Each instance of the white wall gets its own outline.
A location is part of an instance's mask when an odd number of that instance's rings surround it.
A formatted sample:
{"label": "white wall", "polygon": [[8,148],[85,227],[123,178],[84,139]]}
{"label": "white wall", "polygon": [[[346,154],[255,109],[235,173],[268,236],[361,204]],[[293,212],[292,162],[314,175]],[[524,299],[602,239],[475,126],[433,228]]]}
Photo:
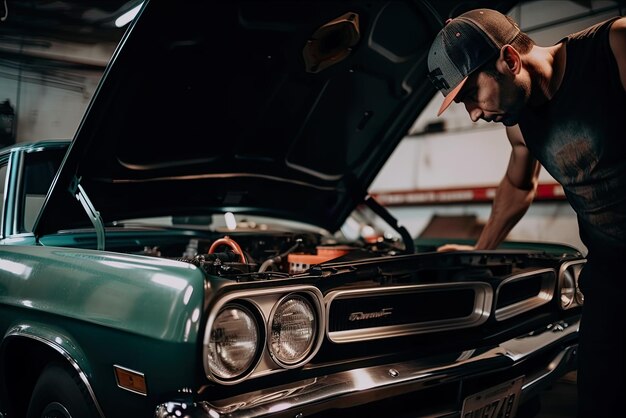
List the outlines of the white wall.
{"label": "white wall", "polygon": [[[436,115],[443,97],[437,94],[411,128],[410,133],[420,135],[409,135],[401,143],[370,188],[371,193],[410,190],[493,186],[499,183],[508,162],[510,146],[505,136],[503,127],[481,121],[472,124],[462,104],[452,104],[440,119]],[[581,2],[558,0],[541,0],[528,2],[516,7],[509,13],[532,38],[538,45],[547,46],[556,43],[563,37],[595,23],[619,14],[615,1],[589,1],[589,8]],[[579,237],[576,216],[566,201],[535,202],[521,221],[511,232],[508,239],[527,241],[549,241],[569,244],[586,251]],[[447,215],[474,214],[484,223],[490,214],[490,204],[476,204],[419,206],[411,207],[392,207],[391,210],[413,235],[418,235],[434,214]],[[442,133],[418,134],[426,130],[427,124],[443,121],[446,130]],[[540,176],[540,182],[551,183],[555,180],[543,169]]]}
{"label": "white wall", "polygon": [[[79,75],[81,88],[77,91],[72,88],[52,85],[43,80],[35,78],[36,82],[30,82],[22,83],[21,88],[20,100],[11,99],[11,103],[17,111],[18,117],[16,142],[24,142],[53,139],[72,138],[100,78],[100,73],[86,73]],[[7,86],[5,80],[0,78],[0,91],[4,93],[14,90],[15,86]],[[0,97],[0,99],[11,98],[11,93],[5,97]],[[32,78],[38,76],[31,74],[25,75]]]}
{"label": "white wall", "polygon": [[[452,105],[440,119],[435,116],[442,97],[437,95],[413,125],[410,134],[421,133],[429,123],[443,121],[447,130],[441,134],[409,135],[400,145],[371,187],[372,192],[456,187],[489,186],[497,184],[504,172],[510,149],[501,127],[483,122],[472,123],[461,105]],[[91,66],[92,70],[80,70],[60,69],[50,72],[17,67],[7,62],[0,62],[0,102],[8,98],[14,106],[18,105],[17,142],[73,137],[88,103],[96,88],[103,70],[115,48],[114,44],[83,45],[49,41],[38,46],[0,44],[3,50],[19,48],[28,55]],[[567,34],[619,13],[615,1],[588,1],[543,0],[527,2],[509,12],[539,45],[551,45]],[[564,242],[585,250],[578,237],[575,215],[565,202],[537,202],[510,235],[509,239]],[[476,214],[481,221],[486,221],[490,209],[488,204],[403,207],[391,207],[392,211],[413,235],[418,235],[433,214]],[[548,182],[552,180],[544,171],[539,180]],[[563,20],[583,15],[589,16],[565,22]],[[555,21],[561,21],[556,27],[548,24]],[[17,78],[22,80],[18,88]]]}
{"label": "white wall", "polygon": [[[407,190],[434,189],[442,189],[454,187],[479,187],[496,185],[504,173],[511,148],[501,125],[492,125],[463,131],[404,138],[370,188],[373,193]],[[586,250],[578,235],[577,220],[574,212],[566,201],[535,202],[524,217],[510,233],[508,240],[554,242],[573,245],[582,251]],[[476,203],[459,205],[443,205],[391,207],[391,211],[413,236],[419,235],[433,215],[476,215],[479,221],[486,222],[490,212],[490,204]],[[543,169],[540,174],[540,183],[553,183],[554,179]]]}
{"label": "white wall", "polygon": [[[0,102],[9,99],[17,115],[16,142],[26,142],[51,139],[72,138],[81,120],[87,106],[100,80],[102,73],[116,46],[112,43],[96,44],[90,45],[46,40],[41,42],[35,42],[28,40],[25,45],[0,43],[0,49],[5,52],[21,53],[39,59],[38,65],[28,65],[5,61],[0,61]],[[55,65],[47,64],[45,60],[51,60]]]}

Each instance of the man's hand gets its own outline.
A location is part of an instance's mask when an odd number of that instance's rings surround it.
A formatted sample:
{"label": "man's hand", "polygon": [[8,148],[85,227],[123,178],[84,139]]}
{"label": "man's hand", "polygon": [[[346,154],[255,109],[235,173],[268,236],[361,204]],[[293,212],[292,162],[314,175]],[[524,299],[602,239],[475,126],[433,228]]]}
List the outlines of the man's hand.
{"label": "man's hand", "polygon": [[475,250],[475,246],[458,244],[450,243],[452,244],[446,244],[437,248],[437,252],[441,252],[460,251],[470,251]]}

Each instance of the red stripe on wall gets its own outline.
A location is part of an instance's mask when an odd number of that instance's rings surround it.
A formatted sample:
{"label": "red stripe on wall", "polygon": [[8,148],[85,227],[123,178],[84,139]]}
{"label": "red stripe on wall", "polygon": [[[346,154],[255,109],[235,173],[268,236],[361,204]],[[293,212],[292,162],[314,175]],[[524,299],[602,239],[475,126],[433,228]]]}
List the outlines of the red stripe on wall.
{"label": "red stripe on wall", "polygon": [[[496,192],[496,186],[484,186],[480,187],[457,188],[443,189],[421,189],[392,191],[388,192],[370,193],[377,201],[386,206],[408,206],[442,204],[477,203],[492,202]],[[556,183],[548,183],[546,184],[539,184],[536,192],[535,201],[554,201],[565,200],[565,195],[561,186]]]}

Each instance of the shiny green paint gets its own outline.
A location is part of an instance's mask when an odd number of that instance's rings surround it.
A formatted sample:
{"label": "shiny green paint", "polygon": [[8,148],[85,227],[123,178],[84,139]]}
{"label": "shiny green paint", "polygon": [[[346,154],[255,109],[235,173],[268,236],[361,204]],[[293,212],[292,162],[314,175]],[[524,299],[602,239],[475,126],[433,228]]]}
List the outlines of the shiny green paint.
{"label": "shiny green paint", "polygon": [[[10,328],[3,342],[4,347],[20,340],[25,343],[49,346],[48,352],[61,352],[70,364],[75,363],[83,373],[106,417],[137,416],[150,416],[156,404],[162,399],[173,395],[183,388],[195,387],[194,377],[201,366],[197,353],[197,348],[194,342],[181,343],[167,341],[146,337],[107,327],[99,326],[74,318],[63,318],[43,313],[0,304],[0,326],[8,320],[19,320],[21,324]],[[149,395],[144,396],[119,388],[114,376],[114,364],[145,374]],[[29,363],[19,351],[9,351],[9,354],[3,350],[2,355],[11,355],[6,361],[20,364],[23,369],[29,368]]]}
{"label": "shiny green paint", "polygon": [[7,169],[7,173],[5,193],[4,215],[2,223],[3,228],[2,229],[3,236],[9,236],[13,232],[16,216],[16,208],[18,199],[16,187],[20,170],[20,152],[14,151],[9,154]]}
{"label": "shiny green paint", "polygon": [[145,336],[173,342],[196,341],[202,307],[204,279],[203,273],[193,265],[160,258],[128,255],[117,253],[58,247],[26,246],[1,246],[0,251],[0,304],[19,307],[61,317],[72,318]]}
{"label": "shiny green paint", "polygon": [[26,233],[24,234],[14,235],[4,239],[0,240],[0,244],[5,245],[36,245],[36,239],[32,233]]}
{"label": "shiny green paint", "polygon": [[25,338],[40,342],[55,350],[65,357],[70,358],[79,367],[81,371],[87,375],[91,375],[91,368],[84,353],[73,338],[69,335],[63,329],[41,323],[34,322],[30,324],[23,323],[12,327],[6,332],[2,344],[10,343],[12,339]]}
{"label": "shiny green paint", "polygon": [[[84,372],[106,416],[147,416],[164,394],[172,394],[183,388],[196,386],[195,378],[202,367],[197,346],[204,298],[204,273],[190,264],[158,258],[72,248],[38,246],[2,245],[0,249],[0,333],[6,346],[19,338],[45,345],[71,359]],[[114,364],[146,374],[148,396],[139,395],[119,388],[114,376]],[[7,361],[24,361],[18,356]]]}
{"label": "shiny green paint", "polygon": [[[64,359],[83,373],[106,417],[131,416],[150,416],[157,403],[182,389],[197,386],[196,378],[203,365],[198,355],[198,335],[203,315],[205,277],[203,272],[191,264],[161,258],[91,250],[93,233],[88,231],[54,234],[37,239],[32,233],[14,234],[19,209],[20,157],[26,152],[34,152],[49,147],[65,147],[69,143],[52,141],[13,148],[10,154],[3,153],[8,162],[7,197],[3,215],[4,236],[0,238],[0,339],[2,360],[28,367],[20,351],[11,347],[37,347],[47,353]],[[114,364],[145,374],[149,395],[144,396],[119,388],[114,375]],[[107,237],[110,243],[125,246],[138,240],[138,233],[112,231]],[[180,239],[180,233],[160,231],[160,239]],[[147,232],[146,240],[152,242],[151,233]]]}

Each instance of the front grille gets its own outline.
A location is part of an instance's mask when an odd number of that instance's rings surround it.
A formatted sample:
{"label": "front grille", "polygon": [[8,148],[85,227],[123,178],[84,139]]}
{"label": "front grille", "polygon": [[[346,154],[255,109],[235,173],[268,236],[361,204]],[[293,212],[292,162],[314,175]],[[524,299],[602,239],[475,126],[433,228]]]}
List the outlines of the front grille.
{"label": "front grille", "polygon": [[340,343],[438,331],[442,331],[477,326],[487,320],[491,310],[493,293],[491,287],[487,283],[470,282],[466,283],[402,286],[371,289],[361,289],[330,292],[326,297],[327,311],[327,334],[330,340]]}
{"label": "front grille", "polygon": [[511,276],[503,280],[497,287],[495,293],[495,317],[497,321],[502,321],[530,310],[549,302],[553,298],[556,279],[556,273],[554,269],[543,269]]}

